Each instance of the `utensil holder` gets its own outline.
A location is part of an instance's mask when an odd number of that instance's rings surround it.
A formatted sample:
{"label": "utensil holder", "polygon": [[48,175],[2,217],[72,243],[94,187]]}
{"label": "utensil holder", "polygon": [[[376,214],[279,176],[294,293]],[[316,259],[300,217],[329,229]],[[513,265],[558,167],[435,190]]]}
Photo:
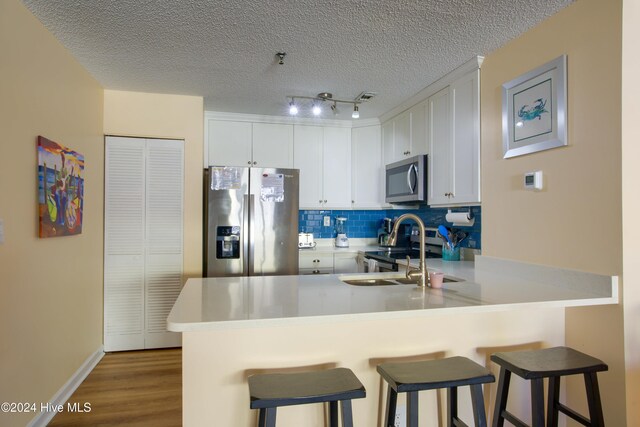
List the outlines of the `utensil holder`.
{"label": "utensil holder", "polygon": [[459,261],[460,259],[460,247],[453,247],[455,248],[451,249],[448,243],[444,243],[442,249],[442,257],[443,261]]}

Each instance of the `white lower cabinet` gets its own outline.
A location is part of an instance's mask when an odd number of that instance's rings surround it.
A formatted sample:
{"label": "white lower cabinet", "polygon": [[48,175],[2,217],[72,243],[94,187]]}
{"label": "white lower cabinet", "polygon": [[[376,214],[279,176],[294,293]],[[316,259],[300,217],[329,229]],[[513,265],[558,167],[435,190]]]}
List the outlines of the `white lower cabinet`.
{"label": "white lower cabinet", "polygon": [[329,253],[323,253],[319,254],[314,252],[307,252],[301,251],[299,254],[299,274],[333,274],[334,265],[333,254]]}
{"label": "white lower cabinet", "polygon": [[331,252],[318,253],[315,251],[307,251],[301,250],[299,253],[299,274],[303,275],[310,274],[334,274],[354,273],[358,272],[357,256],[358,252],[351,252],[329,253]]}
{"label": "white lower cabinet", "polygon": [[348,253],[334,253],[334,274],[354,273],[358,273],[358,265],[357,260],[358,254],[355,252]]}
{"label": "white lower cabinet", "polygon": [[166,319],[182,288],[183,258],[183,218],[184,142],[179,140],[157,140],[137,138],[107,137],[105,155],[104,282],[104,351],[114,351],[181,346],[181,334],[166,331]]}

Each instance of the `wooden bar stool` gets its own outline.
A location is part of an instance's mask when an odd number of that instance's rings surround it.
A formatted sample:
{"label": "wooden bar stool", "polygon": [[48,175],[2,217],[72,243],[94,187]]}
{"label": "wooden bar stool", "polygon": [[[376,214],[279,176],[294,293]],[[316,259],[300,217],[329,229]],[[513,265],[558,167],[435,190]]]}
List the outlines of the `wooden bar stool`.
{"label": "wooden bar stool", "polygon": [[[491,360],[500,365],[500,373],[493,422],[493,427],[502,427],[505,419],[517,427],[528,427],[525,423],[506,410],[511,372],[531,382],[532,427],[544,427],[544,399],[543,382],[544,378],[549,378],[548,388],[547,427],[557,427],[559,411],[583,425],[597,427],[604,426],[604,422],[597,378],[597,372],[608,370],[608,366],[600,360],[565,346],[538,350],[496,353],[491,356]],[[560,379],[563,375],[583,374],[586,388],[590,420],[559,402]]]}
{"label": "wooden bar stool", "polygon": [[467,358],[460,356],[435,360],[412,362],[384,363],[377,366],[377,370],[388,384],[388,389],[385,419],[385,427],[393,427],[394,423],[398,393],[407,393],[407,427],[418,427],[418,391],[447,388],[447,426],[467,426],[457,416],[457,387],[470,385],[475,427],[486,427],[486,416],[484,408],[482,389],[482,384],[496,381],[495,377],[485,368]]}
{"label": "wooden bar stool", "polygon": [[329,409],[330,427],[338,427],[338,402],[340,402],[343,427],[353,427],[351,399],[364,398],[366,394],[365,388],[351,370],[346,368],[336,368],[320,371],[289,373],[258,374],[248,377],[250,396],[250,409],[260,409],[258,427],[275,427],[277,407],[325,402],[329,402]]}

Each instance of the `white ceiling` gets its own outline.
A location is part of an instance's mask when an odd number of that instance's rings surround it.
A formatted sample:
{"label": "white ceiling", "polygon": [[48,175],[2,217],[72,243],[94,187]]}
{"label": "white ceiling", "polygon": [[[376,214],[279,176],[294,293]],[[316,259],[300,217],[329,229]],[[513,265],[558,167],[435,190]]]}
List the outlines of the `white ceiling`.
{"label": "white ceiling", "polygon": [[[287,115],[287,95],[315,96],[319,92],[333,92],[334,98],[353,99],[363,91],[378,92],[376,97],[360,107],[361,119],[379,117],[476,55],[486,55],[569,4],[574,0],[209,0],[23,0],[25,4],[80,62],[105,88],[136,91],[204,96],[205,110],[273,115]],[[325,118],[350,119],[350,107],[345,103],[339,116],[326,112]],[[284,65],[277,65],[277,51],[287,52]]]}

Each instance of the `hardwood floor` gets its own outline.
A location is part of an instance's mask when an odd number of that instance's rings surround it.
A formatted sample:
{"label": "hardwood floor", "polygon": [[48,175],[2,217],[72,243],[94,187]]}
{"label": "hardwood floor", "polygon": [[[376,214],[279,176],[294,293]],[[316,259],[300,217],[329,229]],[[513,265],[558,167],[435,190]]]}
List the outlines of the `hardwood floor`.
{"label": "hardwood floor", "polygon": [[70,412],[66,410],[55,416],[49,425],[53,427],[60,426],[144,426],[173,427],[182,426],[181,349],[151,350],[107,353],[67,402],[71,404],[78,403],[77,407],[82,408],[85,403],[90,403],[90,412]]}

